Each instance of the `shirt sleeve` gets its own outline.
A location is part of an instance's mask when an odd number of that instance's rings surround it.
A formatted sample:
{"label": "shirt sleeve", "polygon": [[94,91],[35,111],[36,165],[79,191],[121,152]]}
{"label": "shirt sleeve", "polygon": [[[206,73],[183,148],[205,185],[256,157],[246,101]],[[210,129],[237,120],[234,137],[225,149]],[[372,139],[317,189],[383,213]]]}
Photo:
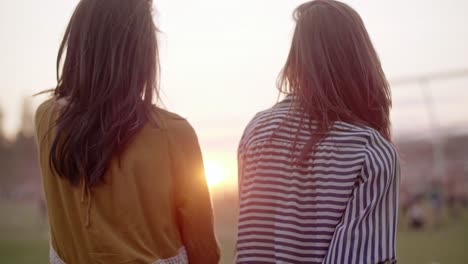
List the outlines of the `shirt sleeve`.
{"label": "shirt sleeve", "polygon": [[177,209],[177,216],[181,232],[182,240],[187,252],[189,263],[197,264],[200,263],[218,263],[220,258],[220,252],[214,231],[214,225],[211,201],[209,191],[205,178],[202,155],[197,137],[193,129],[187,124],[185,128],[178,131],[173,144],[177,146],[177,151],[173,154],[175,162],[174,167],[176,171],[177,178],[175,186],[175,198]]}
{"label": "shirt sleeve", "polygon": [[250,134],[252,133],[255,128],[255,121],[259,116],[260,115],[258,112],[245,128],[239,143],[237,151],[238,171],[238,185],[239,197],[241,196],[240,195],[244,171],[244,157],[249,137],[250,139]]}
{"label": "shirt sleeve", "polygon": [[238,188],[239,196],[240,198],[241,187],[243,178],[244,170],[244,156],[245,138],[245,134],[244,134],[241,139],[238,148],[237,154],[237,158],[238,164],[237,162],[238,172]]}
{"label": "shirt sleeve", "polygon": [[371,140],[370,146],[367,147],[365,160],[359,181],[348,204],[341,221],[336,228],[327,254],[323,261],[324,264],[339,263],[348,263],[352,264],[363,263],[367,264],[396,263],[396,236],[398,205],[398,198],[400,167],[397,155],[392,145],[388,143],[380,137],[374,135]]}

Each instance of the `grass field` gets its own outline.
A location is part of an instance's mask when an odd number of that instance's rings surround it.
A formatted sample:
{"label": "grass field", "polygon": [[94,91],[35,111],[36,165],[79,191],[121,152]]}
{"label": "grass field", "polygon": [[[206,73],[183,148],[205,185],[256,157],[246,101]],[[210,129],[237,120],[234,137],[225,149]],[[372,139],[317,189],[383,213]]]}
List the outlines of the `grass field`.
{"label": "grass field", "polygon": [[[35,264],[48,263],[48,235],[46,224],[42,222],[36,209],[31,204],[10,204],[0,203],[0,264]],[[438,229],[421,232],[410,231],[401,226],[398,236],[398,253],[399,263],[408,264],[468,264],[468,211],[462,219],[445,221],[443,226]],[[235,212],[221,213],[220,209],[215,211],[217,216],[217,231],[223,252],[223,263],[232,263],[234,252]]]}

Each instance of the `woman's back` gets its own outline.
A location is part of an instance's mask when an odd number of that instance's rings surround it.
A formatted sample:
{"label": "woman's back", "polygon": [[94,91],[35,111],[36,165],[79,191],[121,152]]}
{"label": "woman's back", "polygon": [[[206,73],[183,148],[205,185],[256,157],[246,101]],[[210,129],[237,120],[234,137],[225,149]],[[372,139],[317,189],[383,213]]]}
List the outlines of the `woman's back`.
{"label": "woman's back", "polygon": [[174,114],[158,109],[154,104],[155,99],[159,99],[159,61],[157,35],[158,29],[153,19],[153,0],[80,0],[69,22],[59,49],[57,61],[57,85],[53,92],[52,98],[40,106],[36,115],[36,126],[42,174],[51,230],[51,263],[189,263],[218,263],[219,251],[214,236],[211,204],[207,185],[205,180],[201,153],[195,133],[187,121]]}
{"label": "woman's back", "polygon": [[41,166],[51,229],[51,263],[60,259],[66,263],[187,263],[187,259],[194,263],[215,263],[219,257],[219,253],[213,231],[210,199],[204,177],[200,150],[195,133],[186,120],[174,114],[155,108],[153,113],[157,126],[148,123],[137,134],[121,155],[113,158],[104,176],[104,183],[89,189],[83,180],[78,186],[71,185],[69,181],[52,173],[49,164],[50,147],[56,134],[54,123],[62,106],[53,98],[40,105],[36,115],[36,124]]}
{"label": "woman's back", "polygon": [[[277,104],[273,108],[258,114],[247,127],[239,147],[239,162],[240,210],[237,249],[237,263],[377,263],[382,261],[395,259],[395,244],[397,213],[398,164],[396,153],[392,146],[373,129],[340,122],[336,122],[330,132],[300,164],[295,165],[302,149],[310,140],[313,135],[310,128],[301,124],[302,113],[294,110],[294,96],[288,96],[285,100]],[[296,151],[291,151],[297,146]]]}
{"label": "woman's back", "polygon": [[391,143],[390,108],[392,104],[389,85],[364,24],[358,13],[348,5],[335,0],[314,0],[300,5],[293,13],[296,24],[289,54],[279,78],[278,89],[289,96],[272,108],[257,115],[245,130],[239,149],[239,160],[240,210],[237,249],[237,263],[356,263],[375,264],[385,262],[395,262],[399,168],[397,155]]}

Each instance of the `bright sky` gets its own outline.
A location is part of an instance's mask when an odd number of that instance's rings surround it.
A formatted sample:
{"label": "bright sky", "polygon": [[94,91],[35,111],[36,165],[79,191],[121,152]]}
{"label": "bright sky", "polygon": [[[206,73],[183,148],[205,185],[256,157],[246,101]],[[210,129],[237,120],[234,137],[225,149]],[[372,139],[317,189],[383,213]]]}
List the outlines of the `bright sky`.
{"label": "bright sky", "polygon": [[[293,8],[305,1],[293,0],[200,0],[194,1],[154,0],[157,12],[155,17],[163,33],[160,35],[163,99],[167,108],[186,117],[197,130],[209,169],[213,175],[224,175],[234,182],[235,176],[235,153],[238,141],[245,126],[255,113],[272,105],[276,100],[278,94],[274,83],[287,55],[294,24],[291,15]],[[362,16],[383,63],[387,76],[391,79],[420,74],[458,69],[468,69],[468,0],[386,0],[345,0],[355,8]],[[22,98],[55,86],[55,60],[61,38],[77,0],[21,0],[7,1],[1,0],[0,7],[0,104],[6,115],[6,131],[11,134],[17,129],[19,112]],[[426,113],[422,103],[420,87],[415,84],[393,87],[394,99],[393,123],[396,135],[412,132],[425,133],[429,128]],[[466,107],[468,100],[468,77],[462,79],[431,84],[441,125],[447,127],[468,122],[468,111]]]}

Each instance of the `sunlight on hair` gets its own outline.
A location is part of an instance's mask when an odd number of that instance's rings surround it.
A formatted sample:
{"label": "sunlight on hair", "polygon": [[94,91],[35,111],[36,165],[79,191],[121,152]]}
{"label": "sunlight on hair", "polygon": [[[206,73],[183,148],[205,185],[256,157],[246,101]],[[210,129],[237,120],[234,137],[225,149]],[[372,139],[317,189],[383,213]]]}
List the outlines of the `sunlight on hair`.
{"label": "sunlight on hair", "polygon": [[208,185],[211,189],[225,184],[227,179],[227,172],[225,167],[219,161],[213,160],[206,160],[204,163],[205,171],[205,175]]}

